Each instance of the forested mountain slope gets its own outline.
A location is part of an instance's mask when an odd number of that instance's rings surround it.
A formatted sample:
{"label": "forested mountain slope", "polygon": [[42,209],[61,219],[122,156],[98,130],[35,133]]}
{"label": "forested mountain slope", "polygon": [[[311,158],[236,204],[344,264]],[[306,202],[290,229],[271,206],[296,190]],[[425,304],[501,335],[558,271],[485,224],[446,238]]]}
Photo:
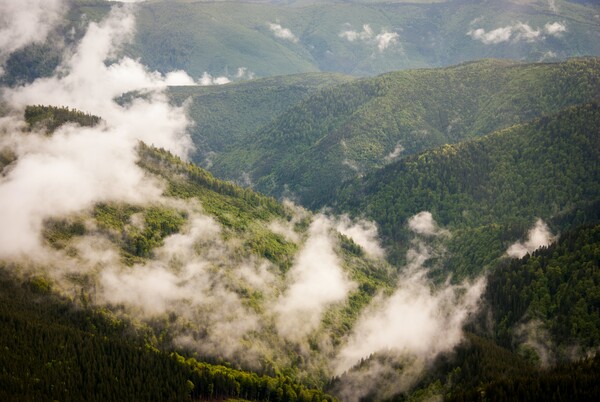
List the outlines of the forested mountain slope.
{"label": "forested mountain slope", "polygon": [[560,361],[568,360],[577,355],[593,354],[600,343],[600,274],[598,270],[600,259],[600,224],[580,226],[576,229],[563,233],[558,241],[519,260],[507,260],[494,269],[489,278],[486,298],[493,314],[493,321],[497,324],[494,329],[495,337],[499,344],[509,347],[515,346],[527,353],[527,347],[537,354],[538,363],[548,366]]}
{"label": "forested mountain slope", "polygon": [[[338,218],[312,214],[300,208],[214,178],[210,173],[165,151],[140,143],[136,149],[138,166],[159,194],[136,188],[145,197],[141,201],[111,200],[97,201],[77,213],[55,214],[43,220],[39,247],[27,255],[2,259],[2,297],[12,301],[2,306],[2,348],[17,352],[4,355],[7,370],[2,374],[3,395],[10,399],[35,398],[78,399],[82,392],[99,399],[118,399],[121,391],[124,399],[169,399],[173,387],[173,399],[241,397],[250,400],[314,400],[331,399],[321,391],[307,388],[322,388],[331,374],[330,364],[361,313],[378,291],[391,291],[396,274],[385,261],[340,232]],[[68,129],[76,142],[87,128],[97,130],[96,135],[107,135],[97,117],[62,107],[37,106],[26,108],[26,132],[14,135],[40,136],[42,142],[64,141]],[[4,180],[16,180],[12,174],[31,156],[14,152],[12,158],[1,165]],[[191,360],[168,355],[172,350],[197,359]],[[92,127],[80,127],[75,124],[93,119]],[[312,302],[304,303],[304,292],[309,291]],[[236,370],[206,363],[231,364]],[[153,381],[153,387],[140,388],[145,381]],[[348,219],[342,226],[348,230],[353,225]],[[123,377],[131,378],[131,383],[119,384]],[[88,363],[88,355],[101,355]],[[58,120],[71,124],[56,127]],[[325,274],[326,286],[319,286]],[[155,382],[156,375],[167,376]]]}
{"label": "forested mountain slope", "polygon": [[192,358],[187,359],[177,354],[157,350],[148,339],[151,334],[146,331],[141,333],[128,322],[117,318],[105,309],[83,309],[71,300],[58,296],[51,291],[49,283],[40,277],[32,277],[23,282],[9,273],[14,267],[0,266],[0,346],[4,352],[0,355],[3,370],[0,374],[0,396],[3,401],[20,401],[31,400],[96,401],[166,400],[173,401],[206,400],[241,397],[247,400],[277,400],[292,394],[305,401],[333,399],[322,392],[309,389],[284,377],[267,377],[221,365],[198,362]]}
{"label": "forested mountain slope", "polygon": [[368,216],[378,222],[382,232],[393,248],[403,243],[406,219],[419,211],[428,210],[441,224],[461,229],[451,240],[451,251],[458,260],[450,262],[456,272],[477,272],[507,249],[511,238],[517,237],[538,218],[548,220],[560,214],[578,210],[581,214],[600,198],[600,141],[600,110],[597,102],[578,106],[491,134],[481,138],[436,148],[404,159],[344,186],[337,201],[338,209]]}
{"label": "forested mountain slope", "polygon": [[243,82],[217,86],[178,86],[169,88],[169,97],[177,104],[188,104],[188,113],[194,122],[191,135],[197,149],[192,159],[198,164],[209,162],[212,153],[220,153],[229,149],[238,140],[247,136],[273,121],[277,116],[299,103],[313,93],[322,88],[350,81],[351,77],[339,74],[313,73],[259,79]]}
{"label": "forested mountain slope", "polygon": [[567,106],[595,100],[600,92],[600,59],[586,58],[551,64],[517,64],[509,61],[485,60],[447,68],[401,71],[353,82],[322,90],[279,116],[274,123],[239,141],[225,152],[215,156],[213,170],[218,176],[237,179],[243,171],[249,174],[257,190],[279,196],[289,191],[289,195],[296,196],[306,205],[318,206],[325,203],[342,181],[364,174],[400,158],[440,145],[482,135],[559,110]]}

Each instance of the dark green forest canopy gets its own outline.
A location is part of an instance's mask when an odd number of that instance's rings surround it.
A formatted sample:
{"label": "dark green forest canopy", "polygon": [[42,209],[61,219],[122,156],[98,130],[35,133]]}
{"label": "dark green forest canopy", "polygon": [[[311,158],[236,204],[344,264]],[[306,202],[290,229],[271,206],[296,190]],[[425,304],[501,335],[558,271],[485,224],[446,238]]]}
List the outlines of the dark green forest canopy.
{"label": "dark green forest canopy", "polygon": [[39,105],[30,105],[25,107],[24,117],[29,129],[45,129],[50,134],[54,132],[60,126],[67,123],[75,123],[81,126],[93,127],[101,121],[100,117],[89,114],[75,109],[71,109],[67,107],[62,107]]}
{"label": "dark green forest canopy", "polygon": [[[502,254],[510,244],[506,234],[524,232],[537,218],[548,219],[563,213],[586,207],[600,198],[600,141],[600,113],[598,102],[575,107],[477,139],[454,145],[448,145],[406,158],[379,171],[344,186],[337,201],[337,209],[368,217],[378,222],[382,233],[391,247],[396,247],[404,241],[406,220],[411,216],[423,210],[430,211],[439,223],[458,231],[451,241],[451,251],[472,256],[462,260],[466,265],[457,264],[456,269],[466,272],[478,272],[489,262]],[[484,261],[478,261],[472,257],[482,251],[488,258]],[[473,262],[483,264],[476,267]]]}
{"label": "dark green forest canopy", "polygon": [[528,324],[542,325],[538,331],[545,330],[549,335],[548,349],[556,360],[568,360],[575,347],[580,355],[595,350],[600,342],[600,225],[586,225],[571,231],[563,233],[558,241],[518,260],[507,260],[498,265],[489,276],[485,299],[491,307],[494,322],[498,323],[495,329],[495,337],[500,344],[508,347],[519,343],[519,327]]}
{"label": "dark green forest canopy", "polygon": [[126,322],[116,319],[106,310],[82,309],[69,300],[55,295],[51,290],[51,284],[41,277],[31,277],[23,283],[8,272],[16,267],[0,266],[0,273],[0,364],[3,369],[0,373],[0,399],[5,401],[44,400],[80,401],[104,401],[159,400],[180,401],[242,398],[246,400],[269,401],[292,400],[311,402],[316,400],[334,401],[332,397],[318,390],[310,389],[283,376],[271,377],[231,368],[227,366],[205,363],[173,353],[156,350],[145,341],[143,335]]}
{"label": "dark green forest canopy", "polygon": [[538,64],[520,64],[508,61],[484,60],[442,69],[429,69],[401,71],[339,85],[321,90],[279,116],[273,123],[238,141],[213,158],[212,170],[217,176],[238,180],[242,172],[247,172],[258,190],[277,196],[288,193],[299,198],[304,205],[321,206],[330,202],[341,182],[372,171],[396,160],[432,147],[480,136],[545,115],[555,113],[565,107],[597,100],[600,93],[600,59],[582,58],[560,63]]}

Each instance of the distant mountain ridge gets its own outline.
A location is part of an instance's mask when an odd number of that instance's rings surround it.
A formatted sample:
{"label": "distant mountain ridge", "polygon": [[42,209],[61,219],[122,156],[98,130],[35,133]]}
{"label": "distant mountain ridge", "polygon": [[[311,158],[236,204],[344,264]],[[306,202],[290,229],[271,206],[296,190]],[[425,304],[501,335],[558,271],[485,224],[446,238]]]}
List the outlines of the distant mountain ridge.
{"label": "distant mountain ridge", "polygon": [[[206,74],[234,79],[240,70],[257,77],[263,77],[311,72],[335,72],[360,76],[374,75],[396,70],[429,67],[442,67],[480,58],[504,58],[530,62],[563,60],[569,57],[600,55],[599,26],[600,6],[595,2],[556,0],[518,1],[514,0],[480,1],[475,0],[349,1],[214,1],[155,0],[137,3],[137,27],[134,42],[124,48],[125,53],[140,60],[151,69],[165,73],[183,68],[196,80]],[[60,62],[60,54],[52,40],[45,44],[34,44],[15,53],[8,63],[4,81],[12,84],[21,80],[50,74]],[[99,21],[116,3],[103,0],[69,0],[71,8],[58,36],[80,35],[84,26],[91,21]]]}

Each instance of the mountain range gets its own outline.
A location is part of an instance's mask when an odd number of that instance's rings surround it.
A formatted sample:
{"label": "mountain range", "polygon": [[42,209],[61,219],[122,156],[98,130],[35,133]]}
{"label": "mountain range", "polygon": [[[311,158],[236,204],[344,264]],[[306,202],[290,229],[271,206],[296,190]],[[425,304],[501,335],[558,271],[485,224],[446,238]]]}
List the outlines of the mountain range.
{"label": "mountain range", "polygon": [[595,400],[599,397],[600,329],[600,189],[600,7],[590,1],[478,0],[234,1],[149,0],[126,4],[97,0],[51,0],[5,6],[7,29],[0,25],[0,326],[0,400],[350,401]]}

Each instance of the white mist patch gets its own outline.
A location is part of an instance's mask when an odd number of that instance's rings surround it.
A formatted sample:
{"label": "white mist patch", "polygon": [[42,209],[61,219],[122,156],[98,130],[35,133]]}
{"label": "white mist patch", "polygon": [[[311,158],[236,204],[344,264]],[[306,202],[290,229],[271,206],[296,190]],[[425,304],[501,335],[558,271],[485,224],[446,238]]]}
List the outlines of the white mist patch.
{"label": "white mist patch", "polygon": [[192,86],[197,85],[195,81],[183,70],[179,70],[167,73],[165,77],[165,81],[166,85],[171,86]]}
{"label": "white mist patch", "polygon": [[380,33],[377,36],[369,24],[364,24],[362,31],[350,30],[342,31],[338,36],[351,42],[359,41],[376,46],[377,50],[381,53],[390,47],[399,43],[399,37],[398,33],[389,31],[382,29]]}
{"label": "white mist patch", "polygon": [[508,256],[516,258],[523,258],[526,254],[531,253],[541,247],[546,246],[553,242],[555,238],[550,231],[548,227],[542,219],[538,219],[533,227],[528,232],[528,239],[524,242],[516,242],[509,247],[506,252]]}
{"label": "white mist patch", "polygon": [[51,138],[40,135],[14,136],[9,143],[19,156],[19,160],[0,184],[0,220],[4,223],[0,229],[0,257],[13,257],[40,251],[40,234],[44,219],[53,216],[63,216],[90,207],[97,202],[113,200],[119,200],[131,203],[147,202],[160,196],[160,187],[147,178],[135,164],[134,142],[117,129],[88,129],[72,126],[67,126],[54,134]]}
{"label": "white mist patch", "polygon": [[294,43],[298,43],[299,39],[293,33],[289,28],[284,28],[278,23],[272,23],[270,21],[267,25],[272,33],[278,38],[290,41]]}
{"label": "white mist patch", "polygon": [[[0,140],[0,145],[15,152],[17,160],[0,183],[0,220],[5,223],[0,230],[0,257],[13,257],[39,250],[39,236],[43,220],[48,217],[66,215],[91,207],[94,203],[106,201],[121,201],[131,203],[149,202],[158,198],[163,189],[136,165],[137,157],[136,147],[139,141],[168,149],[184,158],[192,148],[192,142],[186,130],[189,122],[184,108],[172,107],[162,91],[167,85],[166,79],[158,73],[150,73],[136,61],[125,57],[109,65],[104,62],[115,57],[117,49],[133,33],[134,19],[129,8],[115,8],[101,24],[92,23],[76,50],[61,68],[60,76],[39,79],[28,85],[2,91],[3,99],[17,111],[30,104],[45,104],[70,107],[100,115],[104,121],[94,128],[64,125],[49,137],[39,133],[24,134],[14,129],[23,124],[12,118],[3,118],[1,130],[6,133]],[[113,99],[131,90],[146,92],[146,96],[122,107]]]}
{"label": "white mist patch", "polygon": [[423,211],[408,219],[408,226],[414,233],[425,236],[430,236],[449,235],[448,231],[439,227],[433,218],[432,213],[427,211]]}
{"label": "white mist patch", "polygon": [[339,259],[334,249],[334,243],[331,237],[331,223],[325,216],[319,215],[314,218],[309,229],[309,236],[303,247],[297,255],[296,261],[288,274],[290,285],[279,299],[275,311],[277,318],[277,329],[280,335],[287,339],[299,341],[318,327],[325,309],[335,303],[344,301],[351,290],[357,285],[349,279],[341,268]]}
{"label": "white mist patch", "polygon": [[[396,373],[395,381],[399,386],[404,383],[404,388],[395,387],[392,391],[397,392],[404,390],[416,379],[428,362],[432,361],[439,353],[449,351],[462,340],[462,327],[470,315],[476,311],[485,286],[485,280],[481,279],[473,283],[465,283],[458,285],[447,284],[437,288],[433,287],[426,275],[426,270],[423,265],[433,252],[422,240],[416,239],[407,253],[407,264],[397,283],[396,291],[390,296],[378,295],[361,315],[354,327],[352,333],[334,361],[333,368],[337,376],[349,370],[363,359],[377,353],[411,360],[406,369]],[[412,218],[410,227],[415,233],[425,236],[440,232],[435,222],[430,221],[428,213],[422,213]],[[378,381],[369,383],[361,383],[364,395],[379,385]],[[425,222],[427,225],[416,225],[415,222]],[[377,371],[381,371],[381,367],[377,366]]]}
{"label": "white mist patch", "polygon": [[555,347],[552,341],[552,337],[543,323],[539,320],[535,319],[519,325],[515,330],[515,338],[517,338],[517,342],[530,348],[536,353],[539,359],[539,363],[542,368],[546,368],[550,367],[556,363],[556,357],[553,351]]}
{"label": "white mist patch", "polygon": [[199,79],[198,84],[201,86],[222,85],[230,83],[231,81],[228,77],[224,76],[219,76],[215,77],[208,73],[209,72],[204,72],[201,78]]}
{"label": "white mist patch", "polygon": [[541,28],[532,28],[529,24],[518,22],[511,25],[487,31],[483,28],[473,29],[469,30],[466,34],[475,40],[477,40],[487,45],[493,45],[508,42],[514,43],[523,42],[529,42],[531,43],[545,40],[547,36],[559,37],[568,30],[564,22],[548,22]]}
{"label": "white mist patch", "polygon": [[13,52],[33,43],[43,43],[47,39],[48,35],[56,25],[60,22],[67,10],[67,8],[64,0],[0,0],[0,75],[2,75],[2,66],[6,60]]}
{"label": "white mist patch", "polygon": [[401,154],[404,150],[404,148],[399,142],[395,147],[384,159],[385,162],[388,163],[392,162],[397,159],[398,159]]}
{"label": "white mist patch", "polygon": [[177,318],[170,326],[174,332],[177,344],[189,347],[211,356],[224,356],[229,359],[248,362],[246,354],[250,352],[248,347],[243,345],[243,340],[251,332],[261,329],[259,316],[245,304],[236,290],[241,287],[253,291],[262,291],[268,298],[270,290],[274,288],[275,278],[266,262],[247,260],[231,261],[229,256],[235,253],[221,238],[221,227],[212,218],[205,216],[194,205],[179,205],[186,208],[190,216],[186,225],[181,231],[166,238],[163,245],[154,251],[154,259],[129,267],[118,266],[106,268],[100,272],[98,297],[102,303],[126,306],[130,313],[144,319],[151,319],[169,314]]}
{"label": "white mist patch", "polygon": [[378,228],[374,222],[362,219],[355,221],[351,220],[348,215],[343,215],[334,219],[335,229],[342,234],[349,237],[364,250],[367,255],[372,258],[385,258],[385,252],[379,243],[378,232]]}

